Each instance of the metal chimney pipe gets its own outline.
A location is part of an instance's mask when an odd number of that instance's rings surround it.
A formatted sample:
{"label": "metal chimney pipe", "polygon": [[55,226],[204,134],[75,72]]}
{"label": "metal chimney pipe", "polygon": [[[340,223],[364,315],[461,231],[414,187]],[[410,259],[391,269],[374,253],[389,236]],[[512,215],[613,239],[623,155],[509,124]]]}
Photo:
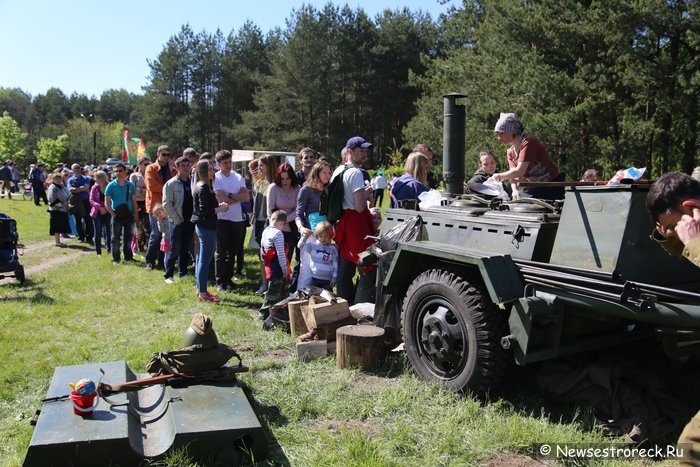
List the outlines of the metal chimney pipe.
{"label": "metal chimney pipe", "polygon": [[464,188],[465,154],[465,106],[456,104],[456,100],[467,96],[456,93],[452,93],[444,96],[444,118],[443,141],[443,176],[445,183],[445,196],[451,196],[463,194]]}

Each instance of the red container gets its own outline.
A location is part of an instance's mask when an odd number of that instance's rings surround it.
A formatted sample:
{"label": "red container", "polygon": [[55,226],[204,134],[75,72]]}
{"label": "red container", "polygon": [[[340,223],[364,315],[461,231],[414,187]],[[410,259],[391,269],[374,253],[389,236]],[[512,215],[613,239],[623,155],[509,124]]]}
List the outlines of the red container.
{"label": "red container", "polygon": [[70,398],[72,402],[74,414],[79,415],[91,415],[94,409],[97,405],[99,403],[99,399],[96,392],[86,395],[80,395],[74,391],[71,391]]}

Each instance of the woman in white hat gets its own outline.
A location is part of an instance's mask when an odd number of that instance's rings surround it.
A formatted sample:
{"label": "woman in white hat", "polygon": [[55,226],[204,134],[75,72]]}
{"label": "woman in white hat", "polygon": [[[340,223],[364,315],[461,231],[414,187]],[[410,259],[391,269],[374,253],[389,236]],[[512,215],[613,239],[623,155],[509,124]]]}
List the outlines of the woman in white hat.
{"label": "woman in white hat", "polygon": [[509,146],[507,150],[507,159],[509,170],[499,173],[493,175],[496,181],[511,180],[513,185],[513,198],[530,197],[551,200],[564,199],[564,187],[519,187],[519,182],[542,182],[563,181],[564,177],[553,162],[545,148],[537,138],[532,135],[523,134],[524,127],[514,113],[501,113],[494,130],[499,140]]}

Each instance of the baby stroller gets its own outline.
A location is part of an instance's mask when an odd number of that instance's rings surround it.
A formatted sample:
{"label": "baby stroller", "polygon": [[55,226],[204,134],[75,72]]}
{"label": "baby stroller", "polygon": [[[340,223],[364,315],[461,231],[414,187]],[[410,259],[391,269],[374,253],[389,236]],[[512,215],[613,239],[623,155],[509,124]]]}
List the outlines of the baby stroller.
{"label": "baby stroller", "polygon": [[18,235],[16,221],[3,213],[0,213],[0,280],[9,277],[14,277],[22,284],[25,280],[24,268],[19,262],[18,246],[21,247],[18,241]]}

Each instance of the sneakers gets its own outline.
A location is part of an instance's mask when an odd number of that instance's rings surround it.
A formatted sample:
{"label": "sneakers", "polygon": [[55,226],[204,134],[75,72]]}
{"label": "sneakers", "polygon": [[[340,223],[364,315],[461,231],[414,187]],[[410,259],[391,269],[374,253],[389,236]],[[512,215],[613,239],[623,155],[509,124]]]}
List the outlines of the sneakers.
{"label": "sneakers", "polygon": [[259,287],[259,288],[255,293],[255,294],[260,295],[264,295],[267,291],[267,286],[264,284]]}
{"label": "sneakers", "polygon": [[154,269],[154,265],[150,263],[147,263],[145,267],[146,270],[150,270]]}
{"label": "sneakers", "polygon": [[217,295],[209,293],[210,292],[205,292],[204,295],[197,295],[197,300],[200,301],[210,302],[214,303],[218,303],[221,301],[219,297]]}
{"label": "sneakers", "polygon": [[240,281],[244,279],[244,277],[240,274],[234,274],[233,276],[233,280],[238,281]]}
{"label": "sneakers", "polygon": [[167,277],[169,278],[165,278],[165,283],[171,285],[169,284],[174,284],[175,281],[174,280],[172,277]]}
{"label": "sneakers", "polygon": [[231,291],[235,289],[235,285],[230,281],[217,283],[216,288],[219,292],[222,292]]}

